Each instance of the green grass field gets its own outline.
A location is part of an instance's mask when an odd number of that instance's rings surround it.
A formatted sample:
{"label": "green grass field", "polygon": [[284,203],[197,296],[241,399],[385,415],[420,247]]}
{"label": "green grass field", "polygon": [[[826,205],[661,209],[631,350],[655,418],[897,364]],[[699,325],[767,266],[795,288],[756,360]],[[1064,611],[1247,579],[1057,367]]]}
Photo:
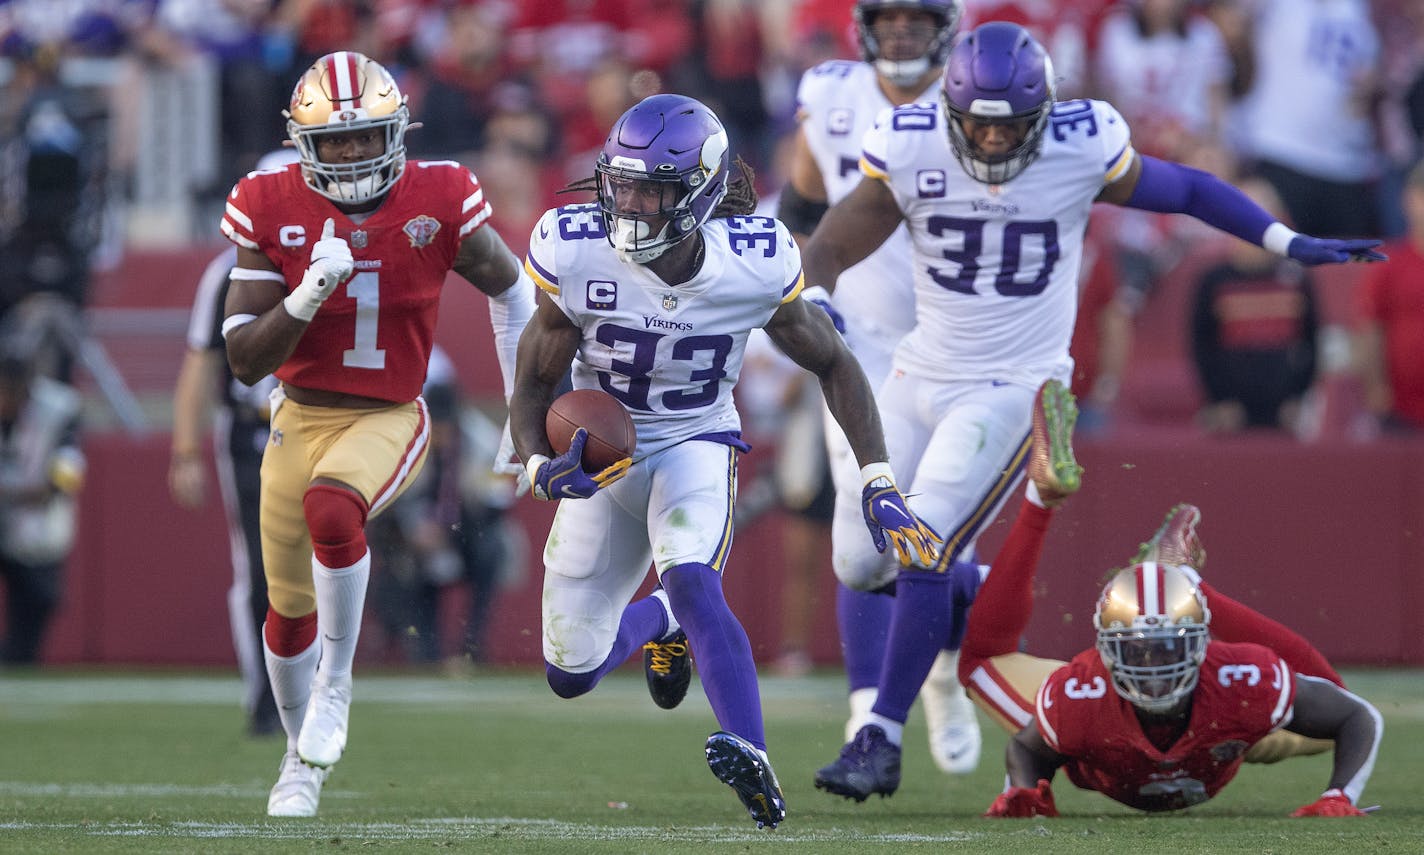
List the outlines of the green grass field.
{"label": "green grass field", "polygon": [[703,740],[716,726],[697,685],[683,706],[669,713],[652,706],[636,669],[624,668],[584,699],[559,701],[534,671],[452,678],[358,674],[348,750],[326,786],[319,820],[269,820],[264,805],[282,752],[280,740],[242,736],[235,678],[122,672],[0,675],[0,852],[522,852],[595,853],[765,852],[828,853],[973,851],[977,853],[1292,853],[1424,853],[1424,673],[1416,671],[1347,672],[1351,688],[1378,704],[1388,728],[1364,804],[1383,806],[1368,820],[1292,820],[1288,812],[1318,796],[1328,776],[1329,756],[1298,759],[1271,767],[1247,767],[1220,797],[1195,810],[1166,816],[1142,816],[1058,779],[1055,789],[1064,818],[1055,820],[983,820],[979,816],[1001,786],[1003,733],[986,726],[985,760],[974,775],[952,779],[935,770],[926,752],[922,717],[912,712],[902,788],[893,798],[857,804],[813,790],[811,776],[839,750],[844,713],[841,676],[762,680],[771,752],[788,800],[789,818],[777,831],[757,831],[731,790],[712,777],[702,757]]}

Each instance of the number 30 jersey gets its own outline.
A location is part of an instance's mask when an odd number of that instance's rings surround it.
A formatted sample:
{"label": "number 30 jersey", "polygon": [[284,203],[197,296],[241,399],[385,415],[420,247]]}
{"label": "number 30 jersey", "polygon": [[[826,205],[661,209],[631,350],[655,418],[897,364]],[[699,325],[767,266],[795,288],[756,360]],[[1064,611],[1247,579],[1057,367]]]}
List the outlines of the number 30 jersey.
{"label": "number 30 jersey", "polygon": [[740,420],[732,397],[750,331],[764,326],[782,304],[798,296],[804,283],[799,252],[786,227],[774,218],[753,216],[710,219],[701,229],[706,249],[702,268],[691,281],[671,287],[642,265],[622,262],[606,240],[602,218],[595,204],[581,204],[549,210],[537,224],[531,236],[525,270],[583,334],[572,368],[573,387],[602,389],[619,399],[629,411],[637,429],[638,459],[696,436],[740,430]]}
{"label": "number 30 jersey", "polygon": [[1040,156],[1017,177],[1003,185],[986,185],[967,175],[953,155],[939,105],[924,103],[897,107],[864,136],[861,169],[868,177],[884,181],[892,192],[908,225],[913,247],[917,324],[897,349],[895,366],[936,379],[1013,379],[1032,386],[1048,375],[1072,369],[1068,349],[1075,321],[1084,233],[1092,203],[1101,188],[1123,176],[1134,158],[1128,126],[1115,109],[1105,102],[1081,100],[1056,103],[1044,134]]}
{"label": "number 30 jersey", "polygon": [[310,263],[311,246],[319,239],[326,219],[334,218],[336,236],[347,240],[355,260],[355,273],[322,304],[292,354],[274,374],[280,379],[303,387],[360,395],[400,403],[415,399],[421,392],[433,343],[440,293],[462,241],[493,213],[474,174],[453,161],[410,161],[379,207],[360,222],[353,221],[328,200],[306,187],[298,165],[251,173],[239,181],[228,198],[221,231],[237,245],[264,253],[280,270],[289,293],[300,283]]}

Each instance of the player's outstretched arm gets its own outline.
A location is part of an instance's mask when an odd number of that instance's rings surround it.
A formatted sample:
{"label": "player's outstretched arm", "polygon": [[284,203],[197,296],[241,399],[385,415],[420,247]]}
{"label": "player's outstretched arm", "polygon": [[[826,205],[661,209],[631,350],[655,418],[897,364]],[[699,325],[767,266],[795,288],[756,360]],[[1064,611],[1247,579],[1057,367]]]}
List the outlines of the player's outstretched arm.
{"label": "player's outstretched arm", "polygon": [[1058,816],[1050,784],[1056,770],[1068,759],[1053,750],[1042,737],[1034,721],[1012,737],[1006,746],[1006,764],[1008,785],[983,816],[993,818],[1024,818],[1037,816],[1054,817]]}
{"label": "player's outstretched arm", "polygon": [[1334,763],[1326,791],[1319,800],[1296,811],[1293,816],[1352,816],[1364,814],[1355,807],[1372,772],[1383,730],[1382,716],[1372,704],[1324,679],[1298,675],[1293,719],[1286,729],[1304,736],[1335,740]]}
{"label": "player's outstretched arm", "polygon": [[1341,240],[1317,238],[1297,233],[1278,221],[1234,186],[1209,173],[1173,162],[1140,154],[1121,178],[1105,187],[1096,200],[1161,213],[1180,213],[1192,216],[1218,229],[1277,254],[1310,266],[1351,261],[1382,261],[1388,258],[1376,249],[1382,242],[1370,239]]}
{"label": "player's outstretched arm", "polygon": [[846,269],[864,259],[885,242],[901,222],[903,216],[889,187],[882,180],[867,178],[860,181],[851,193],[827,210],[802,250],[803,267],[808,285],[833,291],[839,275]]}

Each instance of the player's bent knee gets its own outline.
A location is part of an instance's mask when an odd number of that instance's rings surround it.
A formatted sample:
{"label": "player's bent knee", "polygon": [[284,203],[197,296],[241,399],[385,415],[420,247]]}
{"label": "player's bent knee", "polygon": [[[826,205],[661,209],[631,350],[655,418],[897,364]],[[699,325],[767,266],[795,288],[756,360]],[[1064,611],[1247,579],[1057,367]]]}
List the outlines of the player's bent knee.
{"label": "player's bent knee", "polygon": [[575,673],[566,671],[551,663],[546,662],[546,678],[550,687],[557,696],[564,699],[569,699],[583,695],[592,689],[597,684],[597,672]]}
{"label": "player's bent knee", "polygon": [[368,513],[368,506],[362,497],[349,489],[326,484],[314,484],[308,488],[303,498],[304,513],[317,560],[329,568],[349,567],[361,559],[367,549],[364,528]]}

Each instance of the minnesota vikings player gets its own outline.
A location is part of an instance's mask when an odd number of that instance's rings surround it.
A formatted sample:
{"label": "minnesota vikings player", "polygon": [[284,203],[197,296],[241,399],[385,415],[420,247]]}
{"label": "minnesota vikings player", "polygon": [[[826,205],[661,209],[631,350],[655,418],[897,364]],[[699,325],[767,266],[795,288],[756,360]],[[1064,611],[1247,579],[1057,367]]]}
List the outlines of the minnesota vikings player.
{"label": "minnesota vikings player", "polygon": [[238,248],[222,326],[233,375],[248,385],[272,373],[282,382],[272,397],[271,436],[261,464],[260,522],[269,607],[263,634],[265,660],[288,745],[267,810],[273,816],[314,816],[323,782],[346,745],[352,672],[370,564],[364,529],[367,519],[387,506],[413,481],[425,459],[430,424],[420,392],[430,357],[440,292],[451,269],[488,295],[495,342],[507,390],[511,388],[517,337],[533,310],[533,286],[498,234],[484,224],[492,212],[474,175],[455,162],[406,162],[404,138],[409,118],[405,99],[386,69],[361,54],[343,51],[323,56],[301,76],[290,99],[288,131],[301,163],[248,174],[231,190],[221,230]]}
{"label": "minnesota vikings player", "polygon": [[[846,197],[860,180],[861,141],[878,114],[899,105],[932,100],[963,9],[962,0],[859,0],[853,13],[864,62],[829,60],[809,70],[802,77],[798,92],[798,126],[794,139],[790,181],[781,192],[778,215],[800,242],[810,235],[828,207]],[[873,385],[878,386],[888,372],[894,347],[913,324],[913,286],[907,230],[899,226],[880,247],[841,275],[831,297],[821,288],[808,288],[802,295],[830,311]],[[844,738],[848,740],[864,725],[874,703],[890,620],[891,599],[885,594],[854,590],[837,582],[836,615],[849,686],[850,713]],[[975,712],[957,679],[957,653],[950,648],[940,655],[920,692],[933,759],[945,773],[965,774],[977,768],[982,740]],[[862,539],[859,472],[844,436],[827,415],[826,434],[836,498],[832,540]]]}
{"label": "minnesota vikings player", "polygon": [[947,59],[939,103],[900,106],[865,136],[861,165],[866,179],[826,214],[804,250],[807,281],[826,286],[880,245],[902,222],[908,227],[914,254],[916,325],[895,350],[892,372],[877,394],[891,460],[901,481],[910,484],[915,513],[942,535],[944,547],[935,561],[896,571],[853,543],[837,543],[836,569],[845,585],[866,591],[895,583],[892,625],[871,722],[860,730],[838,758],[815,776],[819,788],[860,800],[873,793],[892,794],[899,785],[900,738],[910,705],[939,650],[962,628],[956,625],[980,580],[972,566],[956,561],[997,511],[1023,473],[1033,393],[1045,379],[1070,377],[1069,341],[1074,323],[1084,229],[1092,202],[1100,201],[1160,212],[1187,213],[1217,228],[1305,264],[1382,259],[1375,240],[1322,240],[1292,232],[1231,186],[1209,174],[1135,153],[1125,121],[1109,103],[1088,100],[1055,102],[1052,64],[1041,46],[1018,25],[994,21],[961,36]]}
{"label": "minnesota vikings player", "polygon": [[[758,825],[775,827],[786,815],[784,798],[767,755],[755,668],[746,633],[722,594],[722,575],[729,563],[738,453],[747,451],[732,397],[749,332],[761,327],[790,358],[814,373],[862,468],[863,518],[878,551],[893,543],[901,563],[932,561],[936,549],[892,482],[871,387],[826,314],[799,297],[804,283],[798,249],[784,225],[772,218],[749,216],[756,202],[749,169],[729,157],[727,136],[718,118],[700,102],[678,95],[654,95],[636,104],[615,123],[597,160],[594,179],[574,186],[596,191],[598,202],[548,210],[534,230],[525,267],[540,288],[537,310],[520,342],[511,418],[513,439],[537,499],[561,499],[544,551],[543,646],[549,685],[561,698],[582,695],[644,646],[649,690],[659,707],[674,708],[688,692],[691,651],[719,726],[704,745],[708,763],[717,778],[733,788]],[[545,433],[545,416],[557,386],[572,364],[573,387],[602,389],[623,402],[637,427],[637,459],[627,458],[597,473],[586,473],[579,462],[588,433],[578,428],[566,453],[555,458]],[[652,563],[661,585],[651,596],[630,603]]]}
{"label": "minnesota vikings player", "polygon": [[1325,793],[1292,816],[1364,816],[1356,804],[1372,770],[1382,733],[1382,719],[1372,704],[1350,693],[1326,659],[1298,634],[1216,591],[1199,577],[1206,555],[1196,531],[1202,513],[1189,503],[1173,507],[1156,533],[1103,588],[1094,614],[1097,644],[1066,663],[1019,652],[1019,642],[1031,616],[1035,571],[1053,511],[1082,485],[1070,442],[1076,411],[1071,392],[1051,379],[1035,398],[1027,496],[978,598],[962,645],[961,672],[975,700],[1013,735],[1006,752],[1007,784],[985,815],[989,817],[1058,816],[1050,783],[1060,766],[1074,784],[1143,811],[1177,810],[1207,801],[1231,781],[1243,762],[1265,763],[1333,750],[1335,759]]}

